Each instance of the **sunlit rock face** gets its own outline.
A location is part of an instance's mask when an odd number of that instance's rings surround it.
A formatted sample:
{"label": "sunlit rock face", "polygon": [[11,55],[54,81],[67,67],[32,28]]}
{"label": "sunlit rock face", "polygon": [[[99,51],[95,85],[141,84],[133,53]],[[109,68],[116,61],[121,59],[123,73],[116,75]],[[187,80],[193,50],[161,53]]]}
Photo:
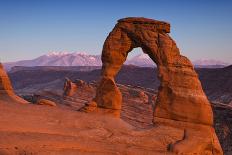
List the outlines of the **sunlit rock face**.
{"label": "sunlit rock face", "polygon": [[6,102],[6,103],[11,102],[24,103],[22,104],[27,103],[29,103],[16,95],[15,94],[9,78],[3,67],[3,66],[0,62],[0,103],[2,102]]}
{"label": "sunlit rock face", "polygon": [[125,18],[118,21],[114,28],[110,33],[104,43],[102,54],[102,68],[101,81],[97,89],[96,96],[90,104],[91,111],[94,111],[93,104],[97,112],[100,108],[110,113],[113,111],[120,111],[122,103],[121,93],[115,83],[114,79],[117,74],[126,60],[128,53],[132,51],[133,48],[141,47],[144,53],[148,54],[151,59],[156,63],[158,70],[158,77],[161,83],[154,108],[154,123],[161,124],[165,124],[169,126],[175,126],[184,130],[183,138],[181,140],[169,145],[169,150],[176,153],[191,154],[222,154],[221,148],[214,130],[212,127],[213,123],[213,113],[209,102],[202,89],[201,84],[191,62],[186,57],[181,55],[179,50],[175,42],[168,34],[170,31],[170,24],[165,22],[143,18]]}
{"label": "sunlit rock face", "polygon": [[170,24],[164,22],[142,18],[126,18],[120,20],[105,41],[102,53],[102,60],[103,64],[102,71],[102,79],[95,101],[98,103],[99,107],[114,109],[120,109],[121,102],[120,101],[120,93],[115,85],[114,78],[125,61],[129,52],[134,48],[141,47],[145,53],[147,53],[158,67],[159,77],[161,83],[154,113],[154,117],[168,119],[212,125],[212,111],[209,103],[202,89],[201,84],[195,71],[190,61],[185,57],[181,55],[176,44],[168,34],[170,31]]}

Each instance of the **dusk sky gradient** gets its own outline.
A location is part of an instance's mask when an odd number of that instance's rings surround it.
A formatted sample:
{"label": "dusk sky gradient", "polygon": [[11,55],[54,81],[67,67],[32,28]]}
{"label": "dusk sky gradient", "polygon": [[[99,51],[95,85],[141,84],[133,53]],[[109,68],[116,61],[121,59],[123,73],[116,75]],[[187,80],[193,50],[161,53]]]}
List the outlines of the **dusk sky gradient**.
{"label": "dusk sky gradient", "polygon": [[52,51],[83,52],[91,54],[101,54],[102,46],[105,39],[116,23],[118,19],[132,16],[145,17],[160,20],[171,22],[171,35],[176,42],[182,54],[188,57],[192,60],[203,59],[214,59],[232,63],[232,1],[228,0],[174,0],[106,0],[86,0],[82,1],[76,0],[14,0],[0,0],[0,61],[6,62],[10,61],[30,59],[34,58]]}

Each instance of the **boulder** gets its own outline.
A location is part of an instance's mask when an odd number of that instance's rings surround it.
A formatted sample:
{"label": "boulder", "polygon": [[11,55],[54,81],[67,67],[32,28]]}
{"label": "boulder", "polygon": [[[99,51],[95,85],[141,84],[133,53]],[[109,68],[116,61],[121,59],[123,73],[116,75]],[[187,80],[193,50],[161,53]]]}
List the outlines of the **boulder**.
{"label": "boulder", "polygon": [[45,99],[38,99],[37,104],[40,105],[44,105],[53,106],[57,106],[55,102]]}

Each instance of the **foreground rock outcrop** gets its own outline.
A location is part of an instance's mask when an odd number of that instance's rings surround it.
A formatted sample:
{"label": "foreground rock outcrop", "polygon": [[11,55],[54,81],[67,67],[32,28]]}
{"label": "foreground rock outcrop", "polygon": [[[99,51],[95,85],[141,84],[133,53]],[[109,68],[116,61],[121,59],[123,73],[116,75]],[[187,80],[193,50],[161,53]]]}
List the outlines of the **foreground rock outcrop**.
{"label": "foreground rock outcrop", "polygon": [[0,104],[1,102],[6,103],[8,103],[15,102],[24,104],[29,103],[15,94],[10,81],[8,76],[3,67],[1,63],[0,64]]}
{"label": "foreground rock outcrop", "polygon": [[[123,96],[123,100],[120,118],[137,129],[141,130],[145,130],[153,128],[155,126],[152,122],[153,111],[152,108],[156,99],[157,94],[157,90],[137,86],[117,84],[117,85],[121,92]],[[61,82],[57,81],[52,85],[57,85],[56,89],[52,86],[48,84],[44,85],[47,86],[42,88],[35,84],[34,87],[39,87],[40,92],[36,91],[39,89],[35,89],[34,93],[38,92],[41,96],[41,98],[47,98],[57,103],[57,108],[68,109],[76,111],[82,107],[94,97],[96,85],[97,83],[93,81],[89,83],[85,82],[84,87],[79,87],[75,93],[72,97],[63,97],[63,86]],[[232,155],[232,126],[229,124],[232,124],[232,109],[227,108],[223,108],[217,103],[213,104],[214,114],[214,127],[225,155]],[[148,104],[144,104],[143,98],[139,97],[139,93],[143,92],[148,96],[149,102]],[[31,97],[27,96],[26,99],[31,102]],[[76,83],[75,77],[72,83]],[[28,86],[31,87],[31,85]]]}
{"label": "foreground rock outcrop", "polygon": [[122,103],[122,96],[120,91],[116,85],[114,79],[125,61],[129,52],[134,48],[141,47],[144,53],[148,54],[153,61],[157,64],[158,72],[158,77],[161,83],[154,108],[154,122],[158,124],[163,124],[180,128],[184,131],[183,138],[176,142],[169,145],[169,150],[178,154],[222,154],[222,151],[213,127],[213,113],[209,102],[202,89],[201,84],[191,62],[185,57],[181,55],[176,44],[168,34],[170,31],[170,24],[163,22],[150,19],[140,18],[126,18],[118,21],[118,22],[107,38],[104,44],[102,54],[102,62],[103,64],[101,77],[101,81],[97,89],[96,96],[90,104],[84,108],[84,111],[106,111],[106,113],[119,113]]}
{"label": "foreground rock outcrop", "polygon": [[[176,155],[167,150],[167,145],[175,142],[182,138],[183,134],[183,130],[169,126],[160,125],[150,129],[144,130],[138,130],[134,127],[128,124],[122,120],[95,114],[87,114],[60,108],[50,108],[46,106],[33,105],[29,104],[22,106],[19,104],[0,104],[0,154],[3,155],[46,155],[50,154],[59,155],[99,155],[122,155],[126,154],[131,155]],[[25,113],[29,116],[25,120]]]}

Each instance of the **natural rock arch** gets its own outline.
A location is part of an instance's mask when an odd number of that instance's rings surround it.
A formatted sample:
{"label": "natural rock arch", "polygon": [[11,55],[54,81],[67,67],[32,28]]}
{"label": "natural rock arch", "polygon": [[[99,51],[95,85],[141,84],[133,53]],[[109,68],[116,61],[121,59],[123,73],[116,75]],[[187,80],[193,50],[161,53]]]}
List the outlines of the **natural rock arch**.
{"label": "natural rock arch", "polygon": [[127,58],[127,54],[134,48],[141,47],[144,53],[148,54],[152,60],[156,63],[158,70],[158,77],[161,83],[159,89],[156,105],[154,109],[154,121],[165,121],[165,119],[169,119],[178,121],[196,123],[211,125],[213,124],[213,116],[210,104],[202,89],[201,84],[191,62],[186,57],[181,55],[177,46],[173,39],[168,34],[170,31],[170,24],[165,22],[150,19],[130,17],[132,18],[128,18],[120,19],[105,41],[102,53],[102,64],[103,62],[101,77],[101,81],[97,89],[96,97],[93,100],[89,107],[93,106],[114,111],[120,110],[121,108],[122,97],[120,92],[115,83],[114,78]]}
{"label": "natural rock arch", "polygon": [[[120,20],[108,37],[105,42],[102,54],[103,67],[102,68],[102,78],[97,90],[96,96],[91,104],[82,110],[89,110],[114,113],[116,111],[120,111],[121,107],[121,94],[113,79],[120,69],[128,54],[134,47],[141,47],[145,53],[149,55],[158,66],[159,76],[161,83],[157,101],[157,105],[154,110],[154,120],[158,122],[156,128],[165,132],[160,134],[164,136],[161,140],[157,132],[154,132],[160,142],[165,144],[154,146],[158,148],[162,146],[162,150],[176,154],[188,155],[192,154],[203,155],[221,155],[223,154],[215,132],[212,126],[212,111],[209,103],[201,87],[201,85],[190,61],[185,57],[181,56],[175,43],[168,35],[171,26],[167,23],[143,18],[129,18]],[[15,95],[9,79],[1,64],[0,65],[0,103],[27,103],[26,101]],[[110,139],[110,146],[119,142],[118,138],[127,143],[127,139],[122,138],[124,134],[122,130],[112,132],[120,135],[120,137],[108,136],[100,139]],[[147,143],[146,138],[133,132],[128,139],[131,142],[131,136],[138,136],[142,138],[138,143]],[[100,123],[100,129],[105,125]],[[135,144],[136,151],[140,150]],[[127,146],[121,150],[128,149]],[[152,144],[157,144],[155,140]],[[113,127],[111,121],[110,126]],[[149,149],[151,148],[144,145]]]}

